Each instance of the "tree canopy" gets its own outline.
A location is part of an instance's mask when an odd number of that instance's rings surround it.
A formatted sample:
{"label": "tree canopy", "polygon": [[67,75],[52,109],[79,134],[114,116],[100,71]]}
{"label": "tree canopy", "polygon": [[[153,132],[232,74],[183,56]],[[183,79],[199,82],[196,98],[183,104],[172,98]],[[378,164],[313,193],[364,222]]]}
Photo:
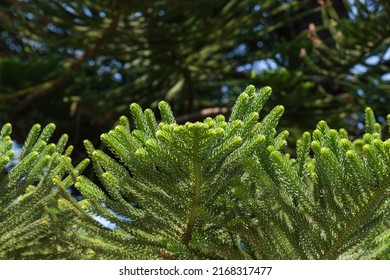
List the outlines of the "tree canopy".
{"label": "tree canopy", "polygon": [[192,121],[220,113],[229,114],[234,100],[246,85],[253,84],[258,87],[271,86],[274,92],[268,104],[268,110],[278,104],[285,106],[285,117],[280,127],[289,127],[293,137],[298,138],[302,130],[312,129],[320,119],[325,119],[333,126],[352,128],[362,121],[364,109],[368,104],[375,110],[379,123],[384,123],[390,96],[389,76],[390,58],[390,5],[388,1],[334,0],[310,1],[265,0],[183,1],[93,1],[89,0],[51,1],[34,0],[14,1],[0,1],[0,120],[12,122],[16,139],[22,139],[33,123],[55,122],[59,132],[70,133],[70,141],[76,145],[86,138],[98,141],[100,133],[111,127],[119,115],[126,114],[129,104],[135,102],[156,111],[160,100],[169,101],[179,122]]}

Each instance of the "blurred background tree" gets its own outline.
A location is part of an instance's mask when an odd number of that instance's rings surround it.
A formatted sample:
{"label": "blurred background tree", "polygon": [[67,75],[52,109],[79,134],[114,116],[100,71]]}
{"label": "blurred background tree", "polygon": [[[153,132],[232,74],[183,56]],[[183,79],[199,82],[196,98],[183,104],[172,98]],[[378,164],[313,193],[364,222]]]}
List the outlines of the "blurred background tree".
{"label": "blurred background tree", "polygon": [[195,121],[216,113],[228,114],[237,95],[250,83],[257,87],[272,86],[274,93],[268,108],[280,103],[286,108],[281,126],[290,130],[291,144],[305,130],[312,130],[320,119],[325,119],[333,127],[347,127],[353,134],[360,134],[365,106],[371,106],[382,124],[386,114],[390,112],[389,102],[390,96],[390,2],[363,0],[304,0],[300,1],[278,0],[222,0],[218,1],[202,0],[116,1],[94,0],[63,1],[23,0],[0,0],[0,122],[12,122],[15,138],[22,140],[34,123],[56,122],[58,134],[69,133],[72,144],[82,153],[81,140],[88,139],[97,144],[100,135],[111,127],[120,115],[129,115],[128,105],[133,102],[155,109],[159,100],[168,100],[180,122]]}

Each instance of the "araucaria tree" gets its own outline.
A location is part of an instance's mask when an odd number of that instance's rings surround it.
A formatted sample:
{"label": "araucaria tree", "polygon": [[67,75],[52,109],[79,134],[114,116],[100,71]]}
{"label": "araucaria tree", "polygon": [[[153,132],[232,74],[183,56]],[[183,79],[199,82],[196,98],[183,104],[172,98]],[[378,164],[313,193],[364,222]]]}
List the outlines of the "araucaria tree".
{"label": "araucaria tree", "polygon": [[[118,126],[100,137],[110,152],[97,149],[88,141],[84,142],[98,179],[94,182],[79,173],[84,165],[75,169],[67,156],[60,157],[61,149],[51,156],[58,164],[54,169],[47,156],[48,168],[39,169],[41,181],[46,180],[45,191],[35,192],[41,202],[52,201],[48,206],[39,208],[39,216],[48,217],[49,229],[56,228],[54,238],[62,241],[60,258],[121,259],[327,259],[350,258],[390,259],[389,197],[390,189],[390,140],[381,140],[381,125],[377,123],[371,109],[366,109],[366,134],[360,139],[350,141],[346,130],[333,130],[322,120],[313,133],[305,132],[297,144],[296,158],[292,158],[282,150],[286,144],[287,131],[277,132],[277,125],[284,109],[280,105],[260,119],[261,110],[272,90],[267,86],[258,92],[250,85],[238,98],[228,120],[221,115],[196,123],[177,124],[168,103],[159,102],[160,121],[149,108],[143,111],[139,105],[133,103],[130,108],[134,125],[125,117],[120,118]],[[0,247],[0,258],[43,257],[40,248],[28,246],[32,241],[22,239],[23,235],[16,235],[19,239],[19,251]],[[7,232],[17,232],[18,224],[8,222],[10,209],[19,210],[11,204],[17,202],[26,212],[30,209],[22,206],[29,201],[9,199],[2,204],[0,225],[6,224]],[[11,197],[23,195],[27,188],[26,184],[9,185],[10,180],[3,180],[0,191],[19,188]],[[72,182],[85,198],[78,202],[65,190]],[[45,252],[47,257],[55,257],[59,250],[52,241]],[[6,125],[1,136],[8,154],[10,144]],[[40,227],[36,220],[26,220],[25,226],[35,229]],[[113,224],[109,229],[95,218],[104,218]],[[27,157],[37,157],[39,153],[27,150]],[[70,175],[63,180],[65,169]]]}

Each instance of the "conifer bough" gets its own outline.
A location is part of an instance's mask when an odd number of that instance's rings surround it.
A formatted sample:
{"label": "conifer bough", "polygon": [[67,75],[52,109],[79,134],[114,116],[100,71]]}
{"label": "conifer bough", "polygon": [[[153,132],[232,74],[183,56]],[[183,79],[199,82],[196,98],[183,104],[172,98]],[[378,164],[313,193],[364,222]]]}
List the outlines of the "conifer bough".
{"label": "conifer bough", "polygon": [[[137,103],[130,106],[134,129],[126,117],[121,117],[117,126],[100,138],[111,153],[95,149],[89,141],[84,142],[98,180],[93,181],[81,174],[82,167],[73,168],[68,155],[58,156],[60,149],[54,155],[61,171],[51,171],[51,153],[40,157],[40,165],[35,164],[37,174],[49,182],[45,190],[37,193],[37,200],[44,202],[51,201],[50,207],[42,207],[37,213],[42,216],[66,217],[66,222],[55,218],[45,220],[48,227],[57,229],[54,236],[63,243],[45,250],[46,258],[123,259],[336,259],[351,258],[390,259],[389,203],[390,181],[390,140],[381,140],[381,125],[377,123],[371,108],[366,110],[366,134],[360,139],[351,142],[346,131],[330,129],[324,120],[319,123],[313,133],[305,132],[297,143],[297,157],[292,158],[282,150],[286,145],[287,130],[277,133],[276,127],[284,109],[279,105],[263,118],[259,118],[263,106],[271,93],[271,88],[265,87],[258,92],[250,85],[238,98],[228,120],[221,115],[196,123],[177,124],[169,105],[164,101],[159,103],[160,123],[150,108],[143,111]],[[10,212],[17,198],[26,195],[27,186],[21,183],[14,185],[31,167],[27,161],[33,161],[40,153],[31,148],[31,140],[25,144],[24,159],[1,182],[2,200],[0,222],[3,235],[12,240],[18,240],[19,249],[15,251],[10,244],[0,246],[0,258],[39,258],[43,255],[38,248],[28,246],[30,241],[37,244],[43,240],[30,235],[26,242],[19,225]],[[2,131],[1,161],[3,165],[11,158],[9,128],[7,124]],[[72,182],[85,198],[78,202],[65,191]],[[95,217],[105,218],[113,225],[110,229],[104,226]],[[34,219],[25,221],[24,227],[39,228]],[[54,145],[43,144],[39,151],[56,149]],[[28,212],[28,201],[20,200],[21,209]],[[65,172],[70,174],[62,180]]]}

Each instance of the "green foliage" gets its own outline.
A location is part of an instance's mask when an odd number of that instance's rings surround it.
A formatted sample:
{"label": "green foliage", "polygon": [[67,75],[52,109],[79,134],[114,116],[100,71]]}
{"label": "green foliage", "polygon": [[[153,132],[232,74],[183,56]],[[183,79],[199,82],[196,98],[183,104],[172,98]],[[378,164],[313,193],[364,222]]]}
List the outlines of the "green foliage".
{"label": "green foliage", "polygon": [[[276,128],[284,110],[283,106],[277,106],[260,119],[264,105],[271,93],[271,88],[265,87],[258,92],[250,85],[237,99],[229,120],[221,115],[206,118],[201,122],[177,124],[170,106],[164,101],[159,103],[161,123],[150,109],[143,110],[138,104],[129,105],[133,123],[123,115],[115,128],[100,137],[109,151],[97,150],[88,139],[84,143],[98,180],[94,182],[80,174],[86,162],[73,169],[68,150],[63,155],[66,139],[62,137],[57,145],[46,144],[55,127],[51,124],[41,131],[38,125],[33,127],[23,148],[21,162],[2,178],[1,185],[1,201],[2,258],[131,259],[389,259],[390,139],[382,140],[382,130],[370,108],[366,110],[366,135],[352,141],[345,129],[331,129],[325,121],[320,121],[313,133],[305,132],[297,142],[296,159],[285,152],[287,131],[278,132]],[[12,155],[9,125],[5,125],[1,133],[1,162],[3,167]],[[85,198],[77,202],[65,189],[73,184]],[[111,228],[103,225],[97,218],[106,220],[112,224]]]}
{"label": "green foliage", "polygon": [[[116,224],[117,228],[113,231],[105,229],[95,223],[86,227],[87,237],[83,237],[83,241],[91,241],[85,245],[102,253],[99,257],[134,258],[176,258],[183,259],[224,258],[229,259],[246,257],[239,248],[240,245],[236,235],[226,229],[225,225],[236,218],[233,210],[235,197],[235,182],[240,180],[243,159],[251,155],[254,149],[264,149],[274,138],[272,131],[283,111],[283,107],[278,107],[259,123],[259,111],[269,96],[271,89],[265,88],[256,94],[254,87],[248,87],[238,100],[228,123],[224,117],[208,118],[202,122],[188,123],[181,125],[176,124],[168,104],[162,101],[159,105],[163,122],[158,124],[150,110],[143,111],[136,103],[130,106],[136,129],[130,132],[128,119],[121,117],[120,124],[108,133],[102,135],[102,140],[118,160],[115,160],[102,151],[94,149],[89,141],[85,143],[97,174],[105,189],[101,189],[81,175],[75,185],[81,192],[89,205],[87,212],[106,218]],[[88,224],[90,216],[80,217],[80,224]],[[116,248],[114,257],[111,251],[104,250],[107,246]],[[96,238],[105,242],[95,244]]]}
{"label": "green foliage", "polygon": [[[363,136],[364,145],[362,150],[349,140],[343,131],[339,132],[329,128],[325,122],[320,122],[313,134],[311,145],[313,157],[308,156],[310,135],[306,132],[298,143],[298,159],[292,159],[270,147],[268,149],[268,156],[260,155],[262,160],[248,159],[249,177],[259,190],[260,196],[249,212],[256,218],[248,220],[248,227],[239,231],[245,241],[249,243],[255,258],[288,259],[334,259],[366,238],[367,234],[379,227],[384,220],[388,219],[388,200],[390,157],[390,142],[380,140],[378,132]],[[372,111],[366,110],[368,122],[373,116]],[[381,256],[387,259],[390,255],[386,253]],[[267,180],[267,184],[258,183]],[[259,178],[267,175],[266,179]]]}
{"label": "green foliage", "polygon": [[[69,256],[71,245],[59,237],[67,224],[54,223],[60,217],[56,210],[58,192],[54,186],[53,179],[59,180],[66,186],[70,186],[71,181],[66,174],[66,168],[61,159],[61,155],[68,157],[72,151],[72,147],[66,148],[67,136],[63,135],[56,144],[48,142],[55,128],[52,123],[41,129],[40,125],[36,125],[31,129],[20,155],[20,161],[7,173],[5,168],[15,154],[12,150],[11,125],[7,124],[2,127],[0,138],[0,162],[1,166],[0,185],[0,259],[60,258],[64,258],[64,251]],[[75,168],[80,172],[84,169],[88,159]]]}

